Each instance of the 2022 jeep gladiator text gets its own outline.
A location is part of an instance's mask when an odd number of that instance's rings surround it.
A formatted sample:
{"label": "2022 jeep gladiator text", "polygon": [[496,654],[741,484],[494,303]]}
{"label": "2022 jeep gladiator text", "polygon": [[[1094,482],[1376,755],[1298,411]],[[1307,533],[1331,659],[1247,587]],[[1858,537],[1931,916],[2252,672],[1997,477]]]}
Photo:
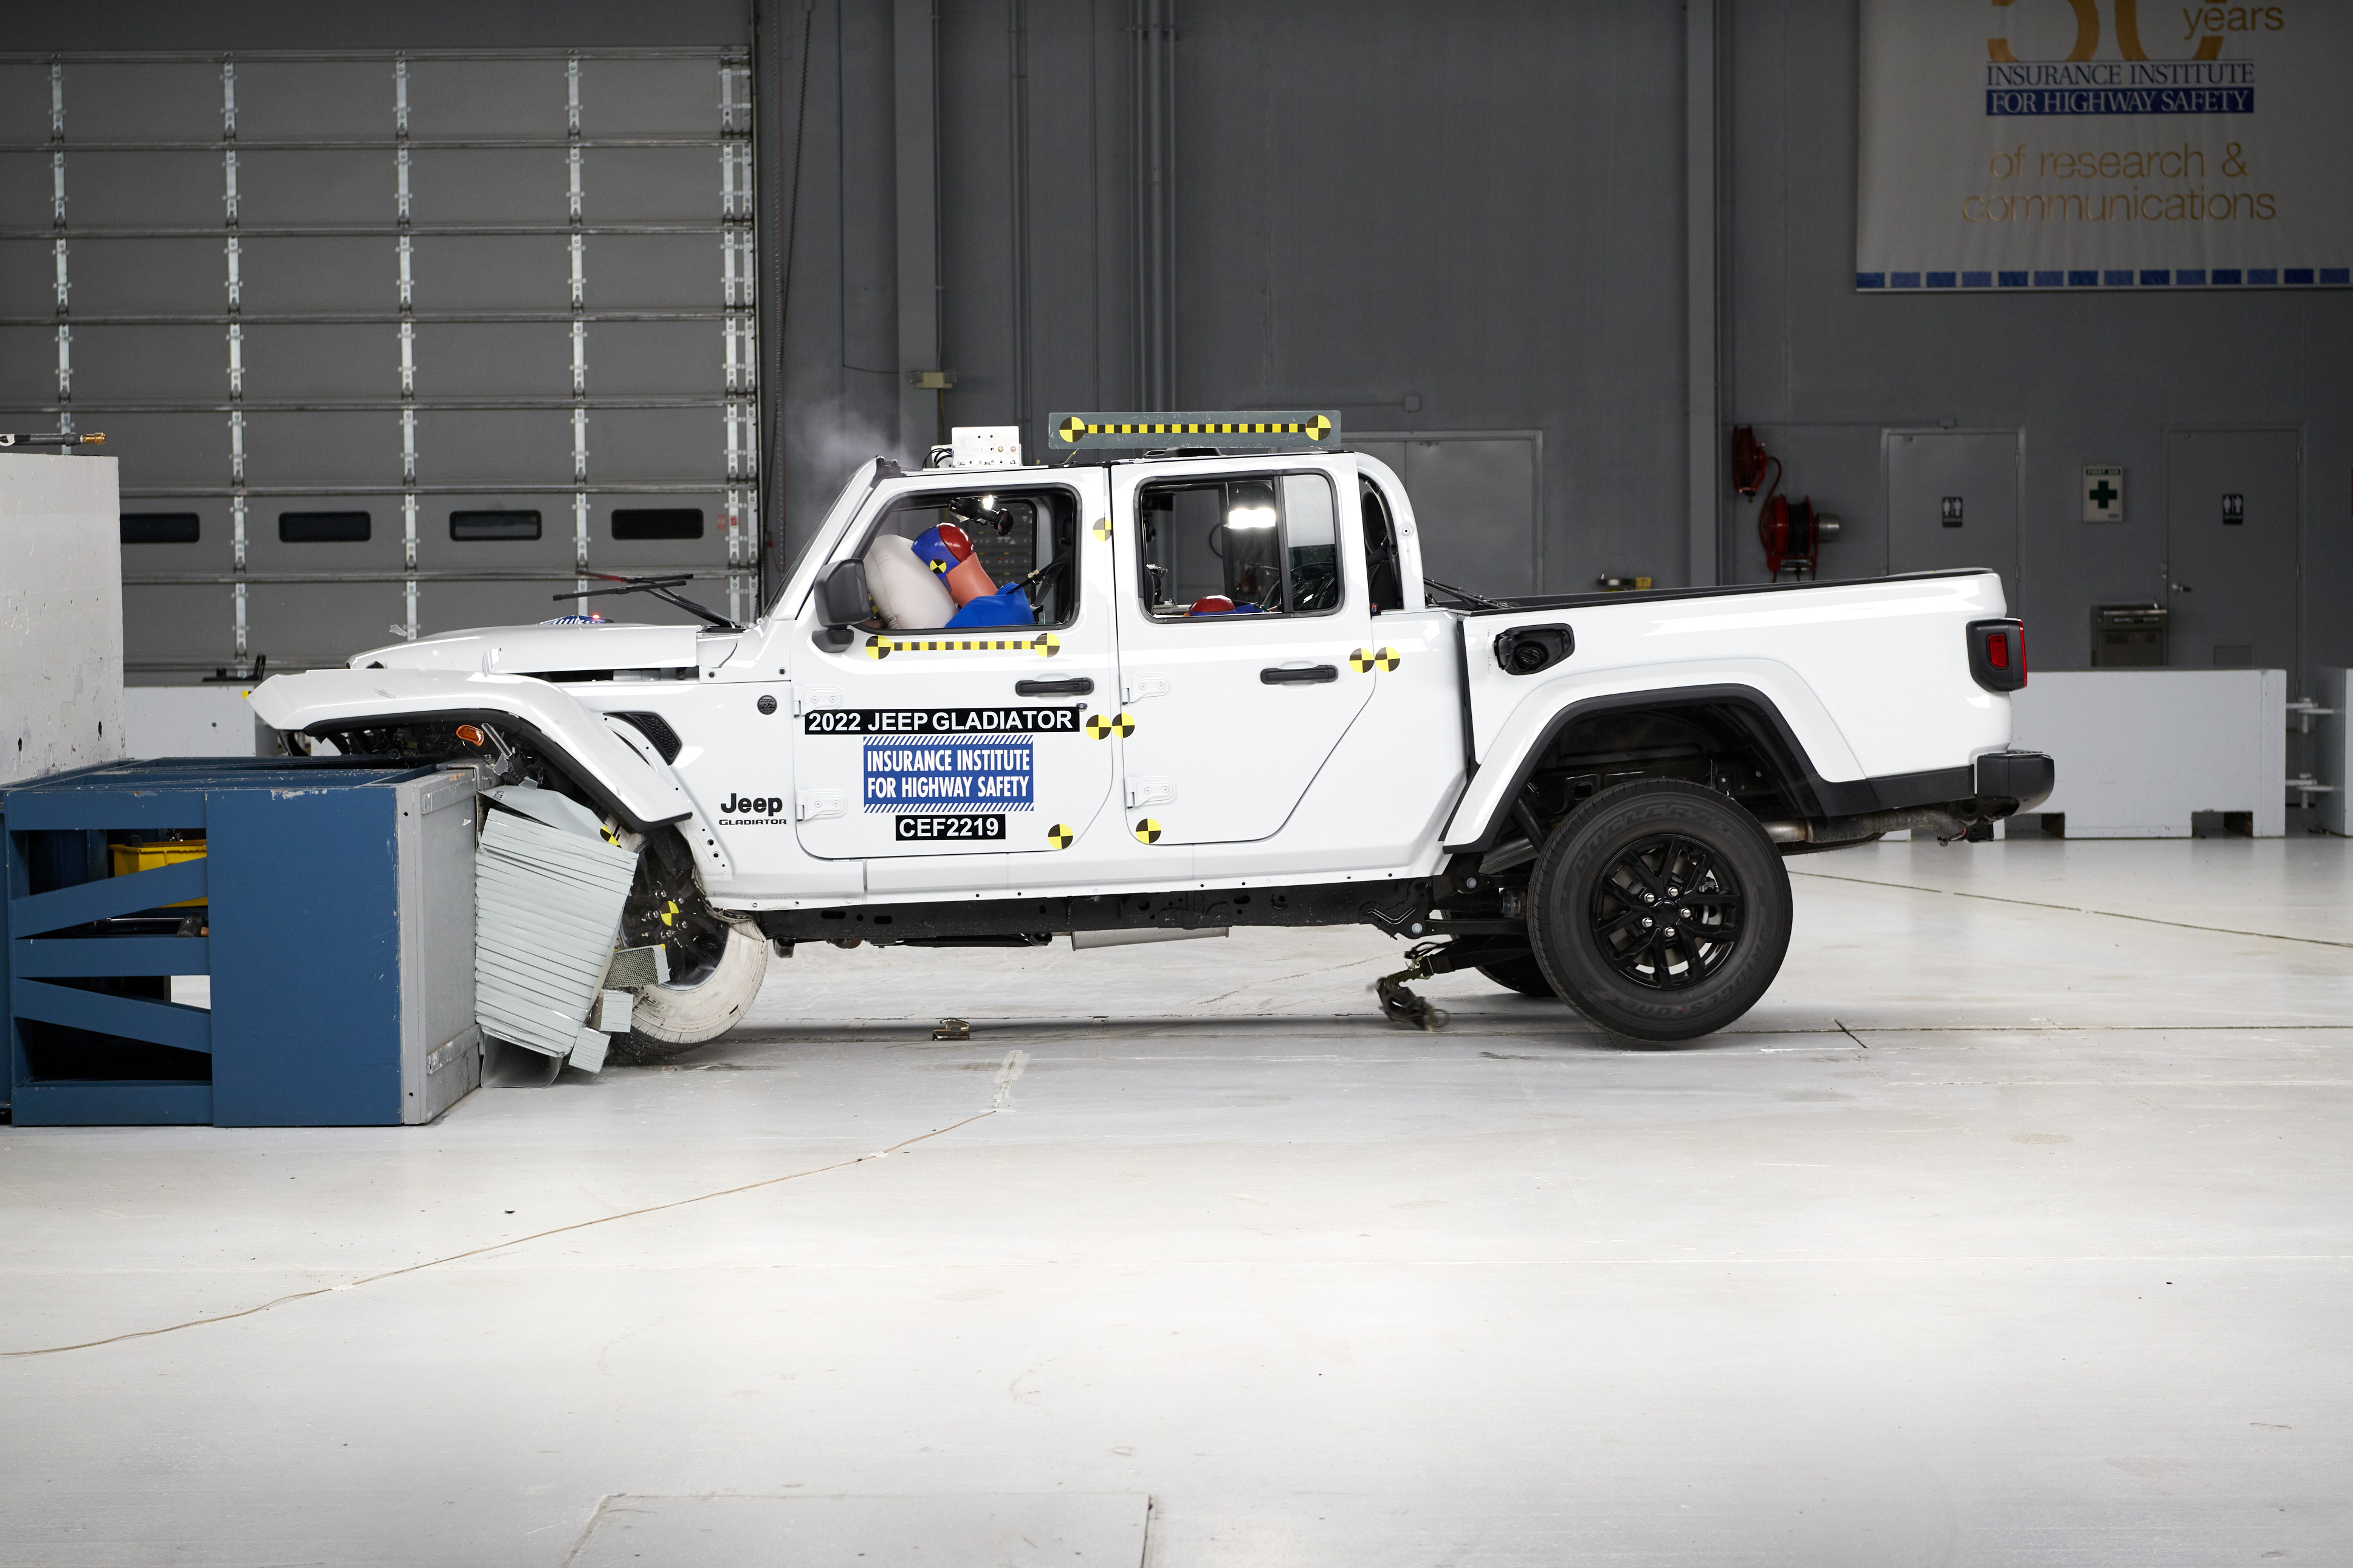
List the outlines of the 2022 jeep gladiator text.
{"label": "2022 jeep gladiator text", "polygon": [[[1993,572],[1493,602],[1425,580],[1412,501],[1388,466],[1335,447],[1336,431],[1236,437],[1270,453],[1088,451],[1088,434],[1151,419],[1264,420],[1239,416],[1058,416],[1058,443],[1082,447],[1064,465],[902,469],[880,458],[852,477],[769,612],[752,625],[563,624],[455,632],[360,654],[348,668],[275,677],[254,692],[254,708],[297,749],[477,758],[591,806],[640,855],[618,942],[666,946],[670,983],[639,990],[619,1059],[657,1059],[717,1036],[742,1016],[772,955],[807,942],[1007,947],[1264,926],[1367,923],[1412,943],[1408,975],[1473,967],[1509,989],[1564,998],[1606,1029],[1649,1040],[1683,1039],[1730,1025],[1771,984],[1791,932],[1785,858],[1903,830],[1969,839],[2050,793],[2050,758],[2007,750],[2025,649]],[[1393,975],[1382,994],[1392,1016],[1429,1018]]]}

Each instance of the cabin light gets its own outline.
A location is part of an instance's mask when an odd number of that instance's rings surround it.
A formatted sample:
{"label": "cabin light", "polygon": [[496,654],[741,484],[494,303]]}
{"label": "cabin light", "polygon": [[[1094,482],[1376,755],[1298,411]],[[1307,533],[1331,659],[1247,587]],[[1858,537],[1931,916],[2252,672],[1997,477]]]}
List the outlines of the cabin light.
{"label": "cabin light", "polygon": [[1227,515],[1227,524],[1229,528],[1250,530],[1273,528],[1277,521],[1277,511],[1272,506],[1257,505],[1253,506],[1238,506],[1230,509]]}

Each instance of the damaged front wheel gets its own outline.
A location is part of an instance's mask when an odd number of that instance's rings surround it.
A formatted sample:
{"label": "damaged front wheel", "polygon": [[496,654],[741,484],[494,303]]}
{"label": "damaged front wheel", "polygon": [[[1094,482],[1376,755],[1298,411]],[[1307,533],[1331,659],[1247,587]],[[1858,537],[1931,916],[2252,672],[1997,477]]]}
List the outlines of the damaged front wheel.
{"label": "damaged front wheel", "polygon": [[661,947],[670,980],[638,990],[628,1035],[615,1037],[609,1055],[617,1062],[638,1065],[666,1061],[721,1036],[744,1017],[764,980],[770,952],[768,942],[753,925],[728,921],[712,908],[694,878],[691,856],[675,829],[664,829],[647,839],[622,920],[622,945]]}

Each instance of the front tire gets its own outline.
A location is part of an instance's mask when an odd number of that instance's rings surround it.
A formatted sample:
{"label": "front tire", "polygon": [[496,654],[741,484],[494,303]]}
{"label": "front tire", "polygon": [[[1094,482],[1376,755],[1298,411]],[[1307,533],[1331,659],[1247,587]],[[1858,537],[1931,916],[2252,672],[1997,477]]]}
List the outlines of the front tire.
{"label": "front tire", "polygon": [[1785,956],[1791,928],[1791,894],[1781,858],[1752,816],[1722,794],[1678,781],[1643,779],[1599,791],[1547,838],[1531,876],[1530,940],[1537,963],[1556,991],[1601,1027],[1637,1039],[1677,1042],[1725,1028],[1743,1016],[1773,983]]}
{"label": "front tire", "polygon": [[766,940],[754,926],[730,925],[725,944],[716,963],[690,983],[648,986],[638,991],[628,1037],[615,1038],[609,1055],[617,1061],[631,1065],[647,1065],[668,1060],[719,1037],[739,1022],[755,997],[765,974],[771,949]]}
{"label": "front tire", "polygon": [[665,827],[648,837],[641,847],[638,871],[622,913],[621,945],[661,947],[670,983],[639,988],[632,1009],[630,1032],[613,1038],[608,1057],[622,1064],[645,1065],[665,1061],[715,1038],[738,1023],[757,994],[771,952],[765,936],[748,922],[730,921],[711,907],[696,878],[691,853],[676,829]]}

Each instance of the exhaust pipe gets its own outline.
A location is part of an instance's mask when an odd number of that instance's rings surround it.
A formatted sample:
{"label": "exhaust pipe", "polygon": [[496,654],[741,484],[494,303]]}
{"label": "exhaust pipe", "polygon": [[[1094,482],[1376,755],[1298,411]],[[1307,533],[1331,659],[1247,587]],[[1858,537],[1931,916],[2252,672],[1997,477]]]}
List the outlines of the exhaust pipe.
{"label": "exhaust pipe", "polygon": [[1889,832],[1905,830],[1933,835],[1941,845],[1967,836],[1972,820],[1938,807],[1915,807],[1820,819],[1776,821],[1762,823],[1769,841],[1782,845],[1804,844],[1822,847],[1832,847],[1866,841]]}

